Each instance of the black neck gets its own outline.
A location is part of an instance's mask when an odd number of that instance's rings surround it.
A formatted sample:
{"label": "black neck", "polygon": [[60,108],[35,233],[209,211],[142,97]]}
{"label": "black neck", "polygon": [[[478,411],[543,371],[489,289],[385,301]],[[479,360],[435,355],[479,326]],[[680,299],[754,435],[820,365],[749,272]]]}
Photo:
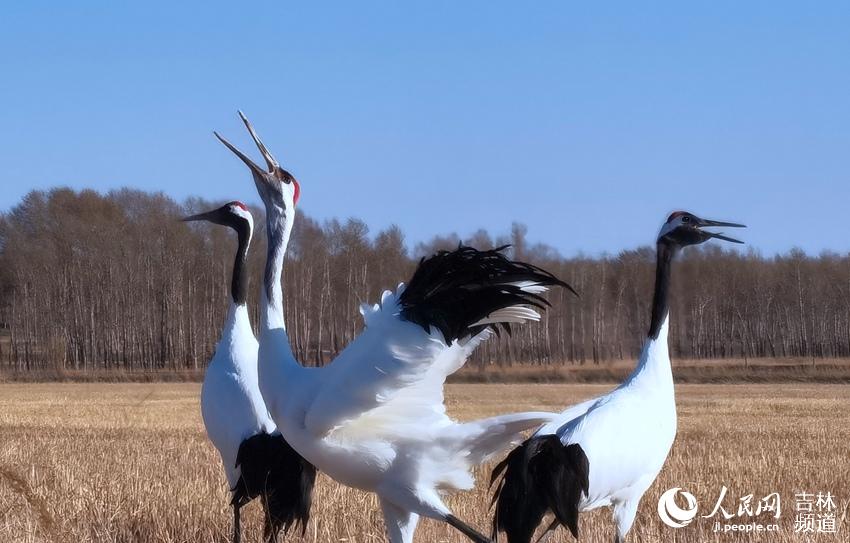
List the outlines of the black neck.
{"label": "black neck", "polygon": [[238,235],[238,246],[232,273],[231,290],[231,294],[234,304],[239,305],[243,305],[247,303],[248,288],[248,276],[245,272],[248,246],[249,246],[251,233],[249,224],[245,220],[240,220],[233,226]]}
{"label": "black neck", "polygon": [[656,280],[653,300],[651,320],[648,337],[652,339],[657,339],[659,335],[661,327],[669,311],[669,293],[671,276],[672,262],[677,248],[672,244],[668,242],[658,242],[657,247]]}

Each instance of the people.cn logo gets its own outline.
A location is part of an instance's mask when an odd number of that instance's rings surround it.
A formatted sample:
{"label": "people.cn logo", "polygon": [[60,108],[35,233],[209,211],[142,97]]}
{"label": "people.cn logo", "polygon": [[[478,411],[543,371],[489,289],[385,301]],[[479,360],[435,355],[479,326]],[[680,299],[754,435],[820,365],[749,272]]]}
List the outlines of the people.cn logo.
{"label": "people.cn logo", "polygon": [[[665,524],[673,528],[681,528],[687,526],[696,517],[698,508],[696,498],[690,493],[679,488],[672,488],[663,493],[659,499],[657,511],[660,518]],[[686,508],[680,508],[676,503],[676,497],[680,492],[687,504]]]}

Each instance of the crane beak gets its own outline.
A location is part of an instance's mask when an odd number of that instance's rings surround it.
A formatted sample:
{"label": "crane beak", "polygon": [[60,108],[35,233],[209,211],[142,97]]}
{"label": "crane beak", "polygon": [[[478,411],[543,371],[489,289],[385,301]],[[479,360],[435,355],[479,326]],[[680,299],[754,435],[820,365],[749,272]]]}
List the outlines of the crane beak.
{"label": "crane beak", "polygon": [[263,177],[269,173],[267,172],[255,163],[237,148],[215,131],[214,130],[214,135],[229,149],[249,167],[253,173],[262,177]]}
{"label": "crane beak", "polygon": [[264,169],[255,163],[237,148],[215,131],[214,134],[219,140],[239,158],[255,173],[263,177],[270,174],[276,175],[281,170],[280,166],[276,160],[271,154],[258,136],[250,122],[240,109],[238,114],[248,130],[253,140],[260,151],[267,165],[268,169]]}
{"label": "crane beak", "polygon": [[[703,219],[699,219],[698,228],[709,227],[722,227],[745,228],[747,225],[736,223]],[[744,242],[734,238],[729,237],[721,233],[703,231],[703,233],[711,238],[722,240],[735,243],[743,244]]]}
{"label": "crane beak", "polygon": [[263,156],[268,168],[268,172],[274,174],[281,169],[279,164],[263,143],[256,133],[256,132],[250,122],[241,110],[237,112],[245,125],[256,145]]}
{"label": "crane beak", "polygon": [[197,214],[185,217],[181,219],[182,222],[205,221],[210,221],[210,213],[203,213],[201,214]]}
{"label": "crane beak", "polygon": [[222,216],[221,209],[214,210],[198,214],[188,216],[181,219],[182,223],[183,222],[206,221],[218,224],[222,221]]}
{"label": "crane beak", "polygon": [[279,164],[260,139],[250,122],[241,110],[237,112],[245,125],[254,142],[263,156],[268,169],[263,168],[254,162],[232,144],[216,132],[214,130],[214,135],[241,160],[248,166],[252,173],[255,183],[261,196],[269,190],[275,191],[279,190],[276,186],[276,180],[286,183],[291,183],[291,176],[281,168]]}

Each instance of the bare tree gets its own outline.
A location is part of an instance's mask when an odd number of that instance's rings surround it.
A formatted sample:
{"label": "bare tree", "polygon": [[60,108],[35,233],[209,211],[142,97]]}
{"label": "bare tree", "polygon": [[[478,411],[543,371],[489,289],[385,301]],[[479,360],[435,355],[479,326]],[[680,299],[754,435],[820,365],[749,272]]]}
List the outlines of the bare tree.
{"label": "bare tree", "polygon": [[[222,230],[179,222],[181,216],[221,204],[192,197],[180,205],[164,195],[125,189],[104,194],[63,189],[30,192],[9,212],[0,216],[0,368],[18,370],[73,370],[170,371],[196,368],[210,358],[226,309],[233,240]],[[715,245],[685,252],[673,288],[671,309],[676,315],[670,333],[670,347],[678,358],[806,357],[812,359],[850,356],[850,255],[825,253],[813,258],[798,250],[766,259],[755,252],[731,252]],[[559,290],[548,295],[552,305],[540,325],[519,327],[478,350],[472,364],[511,363],[548,364],[595,362],[636,356],[649,316],[654,260],[652,247],[642,247],[613,256],[564,258],[546,244],[529,242],[526,226],[513,222],[508,232],[495,235],[480,229],[462,241],[484,249],[511,242],[513,255],[540,265],[571,283],[582,294],[579,300]],[[457,234],[438,235],[408,250],[402,230],[394,225],[372,236],[366,224],[355,218],[320,223],[301,212],[295,226],[284,275],[285,308],[290,337],[297,356],[307,364],[325,364],[360,331],[359,303],[378,301],[381,292],[408,278],[419,258],[440,249],[454,249],[462,240]],[[248,263],[252,280],[259,281],[265,257],[264,221],[260,210],[254,210],[257,228]],[[252,288],[249,305],[256,323],[258,288]]]}

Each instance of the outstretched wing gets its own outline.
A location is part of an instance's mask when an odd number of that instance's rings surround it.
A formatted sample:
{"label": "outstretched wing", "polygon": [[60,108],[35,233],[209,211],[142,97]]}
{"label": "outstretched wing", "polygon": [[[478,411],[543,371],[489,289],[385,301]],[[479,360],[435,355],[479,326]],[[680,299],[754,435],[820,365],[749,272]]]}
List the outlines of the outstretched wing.
{"label": "outstretched wing", "polygon": [[333,431],[340,436],[386,435],[390,432],[397,435],[411,435],[418,428],[434,427],[448,421],[443,400],[443,387],[446,377],[459,369],[476,346],[490,335],[490,330],[483,330],[474,336],[448,345],[437,330],[427,334],[419,325],[404,320],[399,316],[398,295],[386,292],[380,307],[363,310],[368,326],[329,366],[320,391],[306,414],[305,424],[314,435],[323,436]]}
{"label": "outstretched wing", "polygon": [[395,293],[385,292],[381,304],[361,309],[367,325],[363,333],[351,343],[327,369],[320,391],[305,416],[305,424],[312,433],[320,437],[334,431],[342,438],[346,435],[421,435],[427,429],[450,423],[443,402],[443,387],[446,377],[459,369],[478,344],[489,336],[494,327],[541,318],[535,309],[545,308],[549,303],[539,295],[551,285],[568,286],[547,272],[529,264],[509,260],[499,250],[479,251],[465,246],[453,251],[445,251],[421,262],[407,287],[401,286]]}

